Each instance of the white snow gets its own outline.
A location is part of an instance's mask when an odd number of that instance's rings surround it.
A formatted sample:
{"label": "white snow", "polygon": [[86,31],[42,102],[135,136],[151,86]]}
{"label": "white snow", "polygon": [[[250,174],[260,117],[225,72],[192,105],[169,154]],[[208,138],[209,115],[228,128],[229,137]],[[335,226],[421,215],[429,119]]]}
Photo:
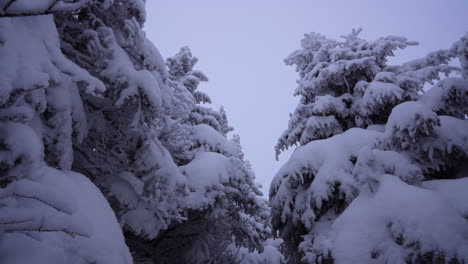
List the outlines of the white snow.
{"label": "white snow", "polygon": [[427,106],[437,113],[441,112],[448,115],[452,115],[456,117],[463,118],[466,111],[468,107],[467,105],[468,99],[468,80],[463,79],[454,77],[449,77],[439,82],[425,93],[418,101],[419,102]]}
{"label": "white snow", "polygon": [[[26,125],[14,123],[2,123],[0,127],[0,141],[5,145],[5,149],[0,152],[0,162],[10,168],[9,173],[21,172],[6,187],[0,189],[0,253],[2,264],[37,263],[82,263],[86,261],[105,264],[132,263],[131,257],[127,247],[120,227],[113,211],[106,200],[96,186],[83,175],[69,171],[60,171],[47,166],[42,162],[43,148],[40,140],[33,130]],[[9,162],[11,157],[16,158],[14,163]]]}
{"label": "white snow", "polygon": [[439,194],[443,198],[458,211],[463,217],[468,218],[468,178],[460,178],[462,179],[442,180],[438,180],[426,181],[422,183],[422,187],[433,191]]}
{"label": "white snow", "polygon": [[201,124],[193,127],[193,139],[202,147],[204,146],[208,151],[219,152],[227,156],[238,157],[241,155],[241,150],[232,142],[227,139],[218,132],[213,128],[205,124]]}
{"label": "white snow", "polygon": [[[2,18],[0,21],[0,31],[2,35],[3,44],[0,49],[0,55],[2,62],[10,66],[2,68],[0,82],[2,87],[0,95],[0,102],[5,102],[9,97],[11,92],[20,88],[27,91],[39,88],[45,88],[49,87],[51,83],[59,83],[64,82],[63,73],[67,72],[67,79],[71,79],[74,83],[82,81],[88,85],[87,92],[101,91],[105,90],[104,84],[64,57],[60,50],[60,44],[53,17],[49,16],[34,16],[10,18]],[[8,32],[8,36],[3,36],[4,32]]]}
{"label": "white snow", "polygon": [[283,264],[285,260],[279,250],[280,246],[282,242],[282,239],[268,239],[263,242],[264,249],[261,253],[256,250],[249,252],[248,248],[242,247],[237,247],[233,244],[229,245],[227,250],[234,256],[234,260],[239,264]]}
{"label": "white snow", "polygon": [[181,167],[182,172],[187,178],[187,183],[189,187],[194,189],[198,191],[203,191],[205,188],[227,182],[229,179],[228,175],[225,175],[228,173],[229,159],[225,156],[217,153],[211,152],[199,152],[195,157],[190,163],[186,165]]}
{"label": "white snow", "polygon": [[[44,14],[51,11],[70,11],[78,9],[92,1],[93,0],[77,0],[71,1],[57,0],[16,0],[11,3],[11,5],[5,10],[4,14],[8,15],[15,14],[26,14],[30,13],[35,14]],[[0,9],[4,9],[4,8],[9,1],[3,0],[0,3]],[[2,11],[0,14],[4,13]]]}
{"label": "white snow", "polygon": [[[348,200],[352,199],[357,187],[355,179],[352,173],[353,163],[350,161],[353,156],[357,157],[360,150],[364,147],[370,147],[382,133],[376,131],[354,128],[328,139],[313,141],[303,146],[297,148],[288,161],[278,172],[271,183],[270,192],[272,210],[279,212],[283,222],[286,222],[288,218],[299,219],[307,226],[311,226],[315,217],[314,208],[319,208],[331,198],[335,183],[340,183],[339,190]],[[301,185],[312,180],[310,186],[306,185],[305,190]],[[290,204],[293,204],[293,212],[290,211]],[[297,192],[298,188],[302,191]]]}
{"label": "white snow", "polygon": [[362,115],[366,116],[374,114],[389,104],[394,105],[401,101],[404,94],[404,90],[392,83],[387,83],[376,81],[372,81],[367,87],[362,98],[361,97],[359,110]]}
{"label": "white snow", "polygon": [[241,161],[236,158],[229,158],[218,153],[210,152],[199,152],[189,164],[180,167],[181,172],[187,177],[187,185],[189,189],[189,194],[185,201],[187,207],[193,209],[199,209],[211,205],[215,202],[215,198],[220,195],[224,195],[224,184],[228,183],[231,179],[234,179],[241,169]]}
{"label": "white snow", "polygon": [[[10,213],[17,213],[22,212],[23,218],[28,224],[18,225],[4,224],[6,219],[0,217],[0,229],[7,230],[13,230],[4,233],[0,243],[0,255],[4,264],[55,263],[82,263],[86,261],[105,264],[132,263],[132,259],[127,247],[120,227],[111,208],[96,186],[82,175],[71,172],[63,172],[45,167],[35,173],[41,177],[33,184],[41,185],[48,190],[47,203],[63,205],[64,202],[74,202],[73,211],[57,210],[42,203],[25,198],[19,198],[24,207],[20,207]],[[36,192],[41,188],[35,188],[33,192],[29,192],[28,195],[40,199],[44,198]],[[19,186],[28,186],[19,181],[15,183]],[[36,224],[26,219],[38,219],[33,221],[41,221]],[[16,221],[22,219],[15,215]],[[4,202],[7,199],[2,197]],[[7,215],[2,212],[2,216]]]}
{"label": "white snow", "polygon": [[414,262],[416,256],[407,255],[412,251],[416,251],[420,256],[432,251],[435,256],[442,253],[447,262],[452,258],[456,257],[464,261],[468,261],[468,224],[464,218],[437,193],[406,184],[391,175],[383,175],[380,184],[375,194],[362,193],[351,203],[347,209],[334,223],[331,230],[332,252],[337,264],[351,263],[404,263],[408,258]]}

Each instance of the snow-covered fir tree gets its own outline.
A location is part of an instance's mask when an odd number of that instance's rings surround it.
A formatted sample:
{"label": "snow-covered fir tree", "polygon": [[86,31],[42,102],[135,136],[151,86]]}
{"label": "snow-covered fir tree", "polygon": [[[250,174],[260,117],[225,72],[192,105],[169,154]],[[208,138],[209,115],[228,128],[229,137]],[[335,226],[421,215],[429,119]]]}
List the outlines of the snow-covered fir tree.
{"label": "snow-covered fir tree", "polygon": [[[285,61],[287,65],[295,65],[300,77],[295,94],[300,96],[300,101],[275,149],[277,154],[292,145],[299,144],[289,160],[277,173],[270,188],[270,197],[273,227],[284,240],[284,252],[288,263],[468,263],[468,239],[467,204],[468,172],[466,167],[468,155],[468,122],[466,118],[468,103],[468,82],[466,74],[467,35],[450,49],[433,52],[425,57],[399,65],[387,65],[387,59],[395,50],[416,44],[401,37],[390,36],[369,42],[358,37],[360,30],[355,30],[342,41],[337,41],[316,33],[306,34],[301,49],[291,54]],[[459,68],[447,64],[454,57],[460,58],[462,76],[444,78],[434,85],[432,80],[438,80],[442,73],[459,72]],[[427,92],[424,88],[425,84],[433,85]]]}
{"label": "snow-covered fir tree", "polygon": [[281,263],[282,257],[277,248],[278,241],[265,240],[270,236],[269,207],[266,201],[260,195],[259,187],[254,183],[254,175],[247,161],[244,162],[239,140],[228,140],[226,134],[233,129],[228,124],[226,114],[222,108],[218,111],[199,104],[212,102],[209,96],[197,89],[200,81],[207,81],[207,77],[201,72],[193,68],[198,59],[192,56],[189,47],[183,47],[176,55],[166,60],[169,76],[168,84],[177,90],[190,92],[185,98],[193,98],[191,110],[186,112],[184,117],[174,122],[172,128],[165,133],[163,144],[174,150],[171,154],[186,178],[187,190],[181,207],[185,220],[173,223],[167,230],[163,230],[155,239],[137,242],[140,255],[149,256],[159,263],[171,263],[174,259],[188,263],[227,263],[233,261]]}
{"label": "snow-covered fir tree", "polygon": [[7,256],[5,263],[15,263],[21,253],[17,249],[29,251],[24,262],[34,259],[62,263],[131,263],[130,249],[135,263],[227,263],[232,261],[246,263],[282,263],[282,255],[277,251],[279,240],[267,240],[270,233],[268,202],[262,198],[249,163],[244,160],[238,137],[228,141],[227,134],[231,130],[223,108],[218,111],[199,104],[210,102],[209,96],[197,90],[198,82],[208,80],[201,72],[192,69],[196,61],[187,47],[166,62],[142,30],[146,14],[143,0],[78,1],[37,1],[33,4],[22,1],[0,1],[1,15],[12,18],[0,18],[0,59],[8,62],[9,68],[1,70],[2,87],[0,97],[1,146],[0,227],[0,256]]}

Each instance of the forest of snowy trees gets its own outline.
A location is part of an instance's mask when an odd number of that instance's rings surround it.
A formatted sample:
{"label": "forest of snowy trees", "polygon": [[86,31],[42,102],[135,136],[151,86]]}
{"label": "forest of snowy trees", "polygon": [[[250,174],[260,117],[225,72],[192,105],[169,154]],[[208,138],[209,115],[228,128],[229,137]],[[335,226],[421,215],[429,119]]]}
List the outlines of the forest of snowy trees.
{"label": "forest of snowy trees", "polygon": [[389,36],[370,41],[359,38],[360,28],[336,41],[317,33],[305,34],[300,48],[285,59],[286,64],[295,66],[299,76],[295,94],[300,100],[275,148],[277,157],[287,148],[294,147],[294,153],[273,178],[268,199],[263,196],[249,161],[244,158],[240,138],[229,124],[226,110],[212,108],[210,96],[197,88],[209,78],[197,68],[197,59],[186,45],[173,55],[161,54],[142,29],[146,19],[145,0],[0,0],[0,264],[52,263],[94,264],[207,263],[270,264],[299,263],[468,263],[468,33],[449,47],[399,65],[388,65],[388,59],[395,51],[417,43],[402,37]]}

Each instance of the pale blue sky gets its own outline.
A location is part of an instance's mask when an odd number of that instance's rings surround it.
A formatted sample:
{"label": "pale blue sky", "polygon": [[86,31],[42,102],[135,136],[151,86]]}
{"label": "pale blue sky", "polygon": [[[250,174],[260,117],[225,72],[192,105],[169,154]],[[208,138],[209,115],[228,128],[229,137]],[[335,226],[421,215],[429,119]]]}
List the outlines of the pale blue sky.
{"label": "pale blue sky", "polygon": [[468,0],[397,0],[393,1],[373,0],[350,1],[326,0],[319,1],[309,0],[240,0],[234,1],[212,0],[147,0],[147,21],[145,27],[148,36],[155,44],[165,58],[176,53],[181,46],[188,45],[199,60],[197,67],[209,77],[209,82],[201,85],[200,89],[208,93],[217,107],[221,105],[225,106],[231,125],[235,127],[235,133],[239,134],[246,157],[252,164],[259,182],[263,185],[264,194],[268,195],[269,185],[275,173],[286,160],[290,153],[282,154],[279,162],[275,161],[273,148],[278,137],[287,126],[290,112],[293,112],[298,99],[293,97],[297,76],[293,68],[284,65],[283,59],[292,52],[300,47],[300,40],[305,32],[319,32],[333,38],[349,33],[352,28],[363,27],[362,38],[373,39],[387,35],[400,35],[420,42],[419,46],[409,48],[405,51],[397,54],[398,58],[392,62],[399,62],[418,57],[436,49],[447,48],[468,30]]}

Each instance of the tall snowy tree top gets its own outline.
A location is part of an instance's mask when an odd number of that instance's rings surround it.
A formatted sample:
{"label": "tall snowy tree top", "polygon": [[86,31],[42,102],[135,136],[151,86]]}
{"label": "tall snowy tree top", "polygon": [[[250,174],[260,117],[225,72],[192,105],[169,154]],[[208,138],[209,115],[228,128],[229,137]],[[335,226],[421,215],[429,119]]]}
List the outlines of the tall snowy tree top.
{"label": "tall snowy tree top", "polygon": [[189,47],[183,46],[178,53],[171,57],[167,58],[166,64],[170,81],[168,82],[177,90],[186,90],[193,98],[195,105],[189,116],[189,122],[193,125],[205,124],[210,126],[220,133],[224,135],[233,130],[233,128],[229,126],[225,110],[221,105],[220,110],[215,110],[207,106],[203,106],[202,104],[208,104],[212,103],[211,98],[205,93],[197,89],[200,83],[208,81],[207,75],[198,70],[194,70],[194,67],[198,61],[198,58],[193,56]]}
{"label": "tall snowy tree top", "polygon": [[317,33],[306,34],[301,43],[302,49],[294,52],[284,60],[287,65],[295,65],[299,76],[298,85],[294,94],[300,96],[300,101],[295,111],[291,116],[288,127],[279,139],[275,148],[277,156],[286,148],[296,144],[303,145],[313,140],[324,139],[343,132],[352,127],[360,127],[364,128],[369,125],[385,123],[392,108],[402,102],[416,99],[426,82],[432,83],[432,80],[439,79],[439,73],[448,73],[458,68],[446,65],[455,55],[454,51],[442,50],[430,53],[425,57],[411,61],[401,65],[392,66],[387,64],[388,56],[394,56],[395,50],[405,48],[411,45],[417,45],[417,42],[409,41],[403,37],[392,36],[382,37],[374,41],[368,41],[357,37],[362,29],[352,30],[348,36],[342,36],[344,41],[333,40]]}
{"label": "tall snowy tree top", "polygon": [[168,70],[169,75],[171,80],[178,81],[190,91],[195,98],[196,103],[211,103],[211,100],[208,95],[197,90],[198,85],[202,82],[209,81],[205,74],[200,71],[193,69],[195,65],[198,61],[198,58],[193,56],[189,47],[185,46],[181,48],[180,47],[180,51],[172,57],[167,58],[166,63]]}
{"label": "tall snowy tree top", "polygon": [[336,96],[342,95],[347,92],[350,93],[358,80],[354,80],[357,72],[360,80],[370,80],[386,66],[388,56],[393,56],[396,49],[401,49],[405,48],[409,45],[417,45],[417,42],[408,41],[405,37],[389,36],[380,38],[374,41],[367,41],[358,37],[362,29],[355,29],[348,35],[342,37],[345,41],[337,41],[316,33],[305,34],[304,38],[301,42],[302,49],[294,52],[284,60],[287,65],[296,65],[296,70],[299,74],[301,78],[298,82],[299,86],[296,91],[296,95],[303,95],[307,100],[316,95],[330,94]]}

